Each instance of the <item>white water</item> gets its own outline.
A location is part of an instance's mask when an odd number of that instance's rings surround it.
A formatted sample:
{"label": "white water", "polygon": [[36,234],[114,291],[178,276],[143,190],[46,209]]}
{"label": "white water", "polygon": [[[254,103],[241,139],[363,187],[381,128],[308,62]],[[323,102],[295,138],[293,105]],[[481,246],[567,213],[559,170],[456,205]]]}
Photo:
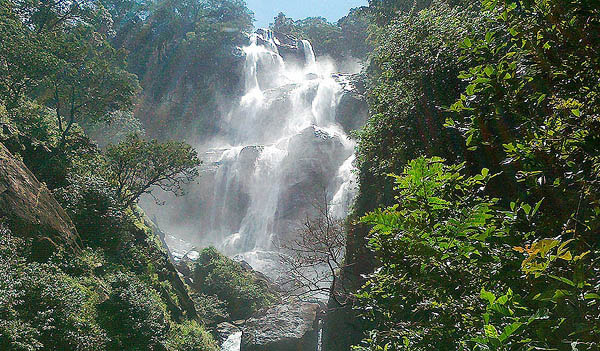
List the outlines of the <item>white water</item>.
{"label": "white water", "polygon": [[317,344],[316,351],[322,351],[323,337],[323,320],[321,319],[319,319],[318,324],[318,329]]}
{"label": "white water", "polygon": [[[304,57],[304,63],[298,66],[286,61],[278,52],[277,41],[272,32],[266,30],[251,35],[249,46],[242,48],[245,54],[244,75],[244,93],[222,120],[221,133],[199,149],[206,167],[197,184],[188,194],[184,205],[173,202],[175,210],[156,214],[176,236],[199,246],[213,245],[227,254],[245,260],[256,269],[268,275],[277,267],[277,256],[272,254],[280,242],[294,234],[296,227],[313,209],[310,204],[319,196],[317,187],[325,193],[334,215],[344,218],[354,197],[356,183],[352,169],[354,143],[335,120],[337,107],[343,90],[332,76],[334,69],[333,65],[316,59],[310,42],[300,40],[297,44]],[[177,213],[176,208],[186,207],[186,213]]]}
{"label": "white water", "polygon": [[242,331],[231,334],[226,340],[225,340],[221,348],[222,351],[239,351],[241,347],[241,343]]}
{"label": "white water", "polygon": [[316,64],[316,58],[313,50],[312,45],[308,40],[302,40],[301,42],[303,49],[304,54],[306,63],[308,66]]}

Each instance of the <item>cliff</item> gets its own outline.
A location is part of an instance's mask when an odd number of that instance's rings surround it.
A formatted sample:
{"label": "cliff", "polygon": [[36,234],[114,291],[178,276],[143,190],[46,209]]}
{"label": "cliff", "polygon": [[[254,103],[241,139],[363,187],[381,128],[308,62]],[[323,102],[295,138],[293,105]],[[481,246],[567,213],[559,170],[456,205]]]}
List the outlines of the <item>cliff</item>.
{"label": "cliff", "polygon": [[80,239],[72,222],[64,210],[58,203],[44,184],[39,182],[23,162],[11,154],[4,145],[0,143],[0,216],[6,220],[14,233],[24,238],[33,239],[33,255],[36,260],[45,260],[60,247],[64,248],[71,253],[75,253],[81,250]]}

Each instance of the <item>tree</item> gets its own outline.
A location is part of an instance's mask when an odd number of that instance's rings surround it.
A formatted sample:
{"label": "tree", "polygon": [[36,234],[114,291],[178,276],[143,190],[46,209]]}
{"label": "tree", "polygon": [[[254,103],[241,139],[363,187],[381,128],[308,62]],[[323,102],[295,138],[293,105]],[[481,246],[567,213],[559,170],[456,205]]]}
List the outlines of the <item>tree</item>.
{"label": "tree", "polygon": [[60,134],[59,149],[66,145],[67,139],[75,122],[84,120],[89,122],[106,121],[110,119],[115,111],[126,110],[132,106],[134,97],[139,89],[136,76],[125,70],[125,50],[116,50],[109,45],[107,41],[96,33],[90,33],[88,28],[77,28],[73,34],[56,43],[55,54],[59,61],[57,69],[45,79],[46,90],[40,99],[55,109],[58,126]]}
{"label": "tree", "polygon": [[86,176],[72,175],[67,187],[56,189],[54,195],[72,220],[79,234],[84,245],[95,248],[113,249],[120,243],[125,219],[120,203],[116,198],[115,191],[106,180],[97,175],[90,175]]}
{"label": "tree", "polygon": [[111,339],[108,349],[115,350],[128,349],[138,351],[145,350],[166,351],[165,344],[170,326],[167,308],[157,292],[150,288],[134,275],[118,271],[109,281],[111,289],[108,299],[98,305],[98,314],[100,323]]}
{"label": "tree", "polygon": [[458,46],[463,36],[471,29],[475,32],[484,26],[483,18],[471,7],[451,7],[442,2],[437,2],[429,8],[417,13],[404,13],[395,17],[393,23],[381,27],[373,26],[372,36],[376,48],[371,55],[367,69],[369,90],[368,94],[371,116],[362,130],[358,132],[359,141],[357,158],[361,181],[361,195],[357,202],[361,212],[372,210],[375,198],[386,205],[393,203],[392,185],[388,173],[400,173],[407,162],[422,155],[442,157],[450,161],[461,161],[465,156],[465,146],[461,135],[457,130],[445,128],[444,124],[450,113],[442,107],[453,104],[464,89],[464,83],[456,76],[469,63],[456,60],[461,52]]}
{"label": "tree", "polygon": [[[495,210],[496,199],[490,199],[482,193],[491,176],[487,169],[472,177],[464,176],[464,164],[447,166],[441,158],[420,158],[409,162],[401,176],[395,176],[396,205],[378,209],[364,216],[361,221],[373,227],[367,243],[380,263],[358,294],[364,316],[371,320],[374,326],[370,333],[371,344],[368,350],[377,350],[372,343],[395,350],[459,350],[464,339],[476,331],[478,318],[483,308],[478,299],[482,283],[492,281],[501,286],[515,277],[515,265],[509,263],[519,260],[509,248],[506,254],[502,252],[509,225],[513,222],[513,214]],[[496,264],[503,255],[504,266]]]}
{"label": "tree", "polygon": [[57,150],[64,147],[75,122],[109,120],[114,111],[130,109],[139,88],[136,76],[126,71],[125,50],[115,50],[106,39],[111,26],[110,16],[99,3],[91,1],[74,2],[64,1],[27,1],[5,0],[0,5],[1,14],[0,27],[3,39],[0,45],[0,93],[8,108],[14,108],[23,97],[36,98],[38,102],[55,110],[59,136]]}
{"label": "tree", "polygon": [[[394,20],[402,13],[406,13],[412,11],[417,12],[432,5],[433,0],[369,0],[369,8],[375,23],[380,26],[385,26]],[[452,0],[447,2],[453,2]]]}
{"label": "tree", "polygon": [[[214,247],[209,247],[200,251],[198,259],[193,263],[192,274],[193,283],[191,288],[196,292],[205,296],[196,296],[196,302],[205,303],[215,303],[219,304],[219,300],[225,303],[226,311],[232,320],[246,319],[262,309],[275,303],[280,299],[276,288],[266,279],[217,251]],[[207,298],[213,295],[213,299]],[[214,318],[219,316],[213,314]]]}
{"label": "tree", "polygon": [[373,49],[368,41],[369,13],[367,7],[361,7],[357,8],[354,8],[349,11],[348,15],[340,19],[337,24],[341,29],[341,40],[340,45],[346,48],[351,56],[361,59],[366,59],[368,55]]}
{"label": "tree", "polygon": [[[598,230],[600,226],[598,190],[598,127],[600,67],[598,54],[600,19],[597,1],[533,0],[483,1],[468,11],[436,1],[418,13],[391,11],[389,21],[377,29],[377,48],[372,63],[374,83],[371,87],[372,116],[360,139],[359,154],[361,177],[360,209],[378,203],[383,207],[370,213],[361,220],[372,228],[367,242],[377,258],[376,268],[358,294],[363,314],[374,325],[368,329],[362,349],[427,350],[597,350],[599,346],[599,317]],[[395,177],[395,193],[382,186],[383,181],[372,176],[399,172],[403,167],[403,174]],[[445,166],[438,158],[424,159],[418,156],[442,154],[454,162],[464,159],[466,163]],[[420,143],[413,143],[419,136],[398,135],[417,132],[430,134]],[[439,136],[451,133],[460,144]],[[377,1],[395,6],[403,1]],[[421,101],[437,109],[422,109]],[[427,129],[417,127],[425,119]],[[453,156],[458,144],[460,152]]]}
{"label": "tree", "polygon": [[336,23],[331,23],[322,17],[309,17],[301,20],[297,20],[287,17],[283,13],[279,13],[271,25],[271,29],[276,32],[286,34],[299,39],[306,39],[312,42],[316,55],[321,56],[328,55],[335,59],[340,60],[346,59],[350,57],[361,59],[365,58],[370,48],[366,42],[367,36],[367,29],[368,23],[367,18],[368,12],[363,8],[357,8],[350,10],[348,15],[341,19]]}
{"label": "tree", "polygon": [[219,128],[218,124],[221,98],[238,94],[240,74],[230,74],[241,69],[239,56],[231,54],[247,43],[247,33],[252,30],[252,14],[241,0],[168,0],[157,2],[150,11],[139,14],[145,18],[140,24],[131,23],[135,28],[123,28],[127,33],[117,33],[116,41],[129,51],[128,65],[131,72],[137,74],[143,86],[143,92],[136,106],[136,116],[144,125],[149,136],[164,140],[190,137],[190,132],[194,131],[194,138],[206,136]]}
{"label": "tree", "polygon": [[14,2],[3,0],[0,4],[0,35],[2,39],[0,43],[0,99],[8,110],[16,108],[24,97],[35,89],[46,75],[50,73],[54,58],[46,53],[47,41],[44,37],[28,29],[18,16],[19,12]]}
{"label": "tree", "polygon": [[289,279],[283,285],[291,285],[288,295],[306,297],[330,297],[336,301],[339,306],[346,305],[348,294],[344,289],[344,285],[338,282],[340,270],[345,267],[344,258],[346,239],[346,234],[343,219],[333,217],[325,197],[323,201],[315,201],[313,204],[316,214],[306,218],[302,226],[293,238],[281,244],[282,251],[280,258],[284,272],[283,275]]}
{"label": "tree", "polygon": [[116,194],[123,206],[128,207],[137,202],[140,196],[145,193],[150,194],[153,187],[157,187],[165,191],[180,195],[184,192],[182,186],[194,180],[199,175],[197,167],[201,164],[196,151],[189,145],[182,142],[169,141],[161,144],[156,140],[146,141],[136,134],[132,134],[119,144],[109,146],[105,154],[107,165],[107,177],[116,189]]}

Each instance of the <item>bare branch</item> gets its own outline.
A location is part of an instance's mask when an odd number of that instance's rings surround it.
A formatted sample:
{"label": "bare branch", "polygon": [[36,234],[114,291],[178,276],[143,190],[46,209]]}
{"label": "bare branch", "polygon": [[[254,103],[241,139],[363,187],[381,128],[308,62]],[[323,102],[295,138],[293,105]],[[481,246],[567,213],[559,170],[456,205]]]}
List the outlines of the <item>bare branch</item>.
{"label": "bare branch", "polygon": [[284,272],[283,276],[288,278],[283,284],[288,288],[287,295],[302,298],[329,297],[333,299],[341,306],[345,305],[349,299],[348,295],[345,291],[343,286],[338,286],[339,280],[337,276],[344,267],[343,259],[346,241],[346,234],[343,220],[332,216],[326,193],[323,190],[323,195],[314,198],[313,205],[315,215],[306,217],[294,238],[280,244],[280,259]]}

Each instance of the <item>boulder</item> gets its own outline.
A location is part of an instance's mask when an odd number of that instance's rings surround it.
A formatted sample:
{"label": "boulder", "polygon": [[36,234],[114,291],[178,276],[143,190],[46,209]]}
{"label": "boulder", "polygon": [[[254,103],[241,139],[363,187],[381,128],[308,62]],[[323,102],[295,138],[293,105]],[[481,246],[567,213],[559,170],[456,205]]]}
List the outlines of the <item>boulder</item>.
{"label": "boulder", "polygon": [[330,180],[334,178],[342,162],[352,154],[353,149],[345,148],[339,136],[333,136],[325,133],[312,125],[290,139],[289,153],[282,163],[283,180],[275,217],[275,232],[279,234],[278,239],[286,241],[296,234],[298,227],[307,217],[311,217],[317,214],[315,205],[320,205],[325,191],[329,186]]}
{"label": "boulder", "polygon": [[242,327],[241,351],[311,351],[316,350],[318,339],[318,313],[320,308],[319,304],[303,302],[298,302],[294,303],[278,305],[270,308],[258,316],[250,318]]}
{"label": "boulder", "polygon": [[0,217],[5,219],[11,229],[16,235],[33,240],[32,255],[33,259],[42,261],[47,259],[60,247],[72,252],[78,252],[80,248],[80,238],[71,220],[63,209],[58,203],[44,184],[40,183],[22,161],[12,155],[3,144],[0,144]]}
{"label": "boulder", "polygon": [[359,74],[337,74],[332,77],[342,86],[342,94],[336,112],[335,121],[341,125],[346,133],[362,128],[365,124],[369,116],[368,107],[365,95],[366,90],[363,76]]}

